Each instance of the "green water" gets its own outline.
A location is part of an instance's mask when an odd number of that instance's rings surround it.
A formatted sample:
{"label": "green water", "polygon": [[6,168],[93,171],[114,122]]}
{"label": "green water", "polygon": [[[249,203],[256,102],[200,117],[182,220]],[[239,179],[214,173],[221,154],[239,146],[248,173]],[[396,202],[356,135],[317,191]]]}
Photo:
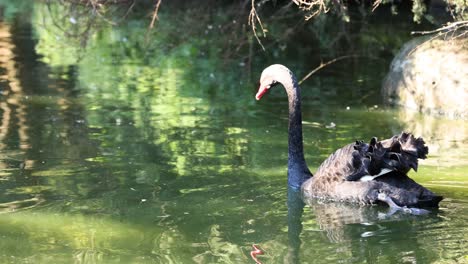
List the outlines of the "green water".
{"label": "green water", "polygon": [[[118,26],[103,22],[89,34],[85,49],[78,38],[66,37],[62,28],[79,31],[67,17],[54,23],[63,8],[35,3],[34,8],[6,5],[0,33],[0,263],[254,263],[250,256],[253,244],[259,245],[265,253],[258,258],[265,263],[468,263],[468,181],[466,177],[468,150],[466,121],[427,117],[387,108],[381,105],[379,86],[391,58],[346,60],[317,74],[303,84],[303,109],[306,158],[312,171],[335,149],[357,139],[382,138],[407,130],[426,138],[430,148],[430,157],[423,162],[418,173],[411,174],[414,179],[445,197],[440,209],[427,216],[385,215],[386,208],[313,203],[304,206],[286,186],[287,140],[287,105],[285,92],[278,88],[258,102],[254,101],[255,83],[263,67],[274,62],[286,63],[302,77],[321,60],[313,49],[298,48],[289,42],[286,49],[254,53],[249,65],[243,58],[222,59],[218,33],[209,28],[203,37],[178,36],[185,29],[167,13],[161,13],[160,30],[150,35],[154,41],[145,42],[147,20],[131,20]],[[374,38],[388,39],[378,31],[386,27],[377,23]],[[405,28],[405,24],[396,24],[394,28]]]}

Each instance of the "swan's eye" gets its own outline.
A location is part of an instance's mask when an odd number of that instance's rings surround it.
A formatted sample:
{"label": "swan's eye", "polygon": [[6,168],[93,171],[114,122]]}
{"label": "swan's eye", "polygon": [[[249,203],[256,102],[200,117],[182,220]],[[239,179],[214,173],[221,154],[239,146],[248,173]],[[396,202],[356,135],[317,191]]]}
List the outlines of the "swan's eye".
{"label": "swan's eye", "polygon": [[277,85],[279,83],[275,80],[272,80],[270,84],[268,85],[268,89]]}

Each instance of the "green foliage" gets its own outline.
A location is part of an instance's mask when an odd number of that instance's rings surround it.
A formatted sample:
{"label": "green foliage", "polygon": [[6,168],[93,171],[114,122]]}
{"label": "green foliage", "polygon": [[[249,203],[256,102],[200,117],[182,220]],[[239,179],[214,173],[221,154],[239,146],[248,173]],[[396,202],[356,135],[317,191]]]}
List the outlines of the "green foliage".
{"label": "green foliage", "polygon": [[10,22],[14,19],[18,12],[23,12],[26,16],[33,10],[31,10],[33,6],[32,4],[32,0],[17,0],[13,1],[9,0],[0,0],[0,7],[2,7],[2,17],[5,21]]}
{"label": "green foliage", "polygon": [[[399,8],[406,8],[407,4],[406,2],[400,2],[392,0],[370,1],[362,1],[358,3],[354,2],[319,0],[298,0],[293,1],[302,12],[306,20],[315,19],[323,14],[334,13],[342,20],[346,22],[350,22],[352,18],[350,15],[349,11],[357,5],[363,13],[371,15],[374,10],[378,8],[384,8],[387,6],[391,6],[391,12],[395,14]],[[412,1],[411,11],[413,14],[413,20],[418,23],[422,22],[423,18],[427,18],[429,22],[437,24],[427,12],[431,7],[427,5],[432,5],[436,6],[441,4],[445,6],[447,13],[451,15],[453,20],[458,21],[463,21],[467,19],[467,13],[468,3],[463,0],[450,1],[446,0],[441,3],[431,3],[430,1],[418,0]],[[258,6],[260,7],[270,2],[276,3],[276,1],[268,0],[259,2]]]}
{"label": "green foliage", "polygon": [[454,17],[459,21],[464,21],[468,20],[468,2],[465,0],[454,0],[449,2],[450,6],[451,4],[451,11]]}
{"label": "green foliage", "polygon": [[418,23],[420,23],[423,16],[426,12],[427,10],[426,5],[424,0],[414,0],[413,2],[412,11],[414,15],[413,20]]}

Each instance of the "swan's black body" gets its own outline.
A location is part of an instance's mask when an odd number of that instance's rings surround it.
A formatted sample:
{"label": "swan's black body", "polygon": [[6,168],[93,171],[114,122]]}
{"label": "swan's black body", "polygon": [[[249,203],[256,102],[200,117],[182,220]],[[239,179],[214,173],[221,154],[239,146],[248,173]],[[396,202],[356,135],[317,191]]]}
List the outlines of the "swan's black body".
{"label": "swan's black body", "polygon": [[415,182],[406,175],[411,168],[417,171],[418,159],[425,159],[428,151],[422,138],[416,138],[407,132],[383,141],[372,138],[368,144],[360,141],[347,145],[331,154],[320,166],[313,177],[305,162],[303,147],[300,89],[292,72],[283,65],[276,64],[268,67],[262,73],[259,90],[256,96],[257,101],[272,87],[279,83],[283,85],[288,95],[289,107],[289,131],[288,172],[288,185],[293,188],[301,188],[305,198],[319,198],[331,200],[363,203],[370,204],[380,200],[389,204],[387,199],[379,198],[379,193],[384,193],[399,206],[414,206],[435,207],[443,199]]}

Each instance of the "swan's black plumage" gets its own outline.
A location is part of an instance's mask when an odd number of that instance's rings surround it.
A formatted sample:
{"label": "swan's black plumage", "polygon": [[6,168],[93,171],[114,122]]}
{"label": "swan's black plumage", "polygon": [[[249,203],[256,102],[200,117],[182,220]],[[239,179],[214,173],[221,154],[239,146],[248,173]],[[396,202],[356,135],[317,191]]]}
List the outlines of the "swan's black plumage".
{"label": "swan's black plumage", "polygon": [[383,192],[399,206],[436,206],[443,199],[406,176],[411,167],[416,171],[418,167],[418,159],[425,159],[428,153],[428,149],[422,138],[415,138],[412,134],[404,132],[385,140],[379,141],[374,137],[367,143],[360,141],[347,145],[337,150],[326,159],[319,167],[313,177],[307,166],[304,158],[303,149],[300,89],[292,72],[283,65],[276,64],[268,67],[262,72],[259,89],[256,97],[257,101],[272,87],[279,83],[283,85],[288,95],[289,109],[289,116],[288,185],[293,188],[301,188],[305,198],[319,198],[331,200],[371,204],[379,201],[378,194]]}

